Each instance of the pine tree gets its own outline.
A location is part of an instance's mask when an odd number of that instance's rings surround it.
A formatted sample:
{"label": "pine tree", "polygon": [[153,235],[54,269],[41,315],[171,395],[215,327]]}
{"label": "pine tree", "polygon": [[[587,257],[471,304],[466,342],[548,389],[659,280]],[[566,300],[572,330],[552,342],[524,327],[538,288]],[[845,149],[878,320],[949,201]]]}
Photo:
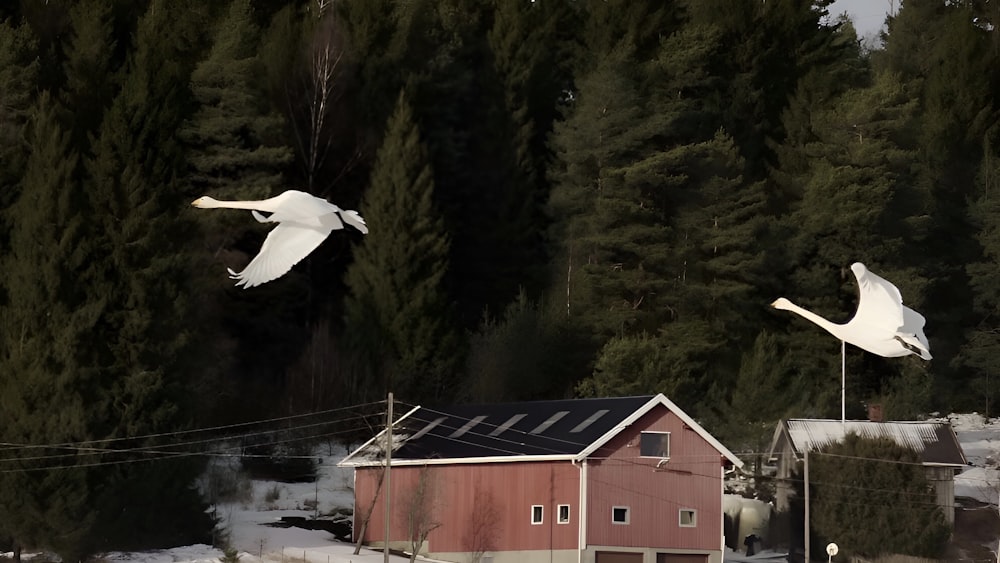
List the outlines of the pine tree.
{"label": "pine tree", "polygon": [[[284,120],[272,110],[258,79],[264,70],[257,55],[260,33],[253,20],[249,0],[235,0],[220,23],[213,46],[205,60],[199,63],[192,73],[192,94],[198,109],[179,132],[186,145],[191,171],[188,177],[194,191],[198,193],[211,193],[219,199],[262,199],[274,195],[282,182],[282,171],[292,160],[292,151],[280,143]],[[235,230],[237,224],[247,224],[233,214],[217,214],[218,230],[228,227],[230,241],[214,241],[218,247],[240,238],[244,233]]]}
{"label": "pine tree", "polygon": [[[919,270],[903,257],[921,248],[927,234],[924,218],[931,198],[915,172],[920,169],[918,157],[901,133],[914,126],[915,106],[913,98],[892,74],[878,73],[872,86],[851,90],[812,107],[809,131],[796,134],[804,142],[784,147],[783,162],[794,162],[783,171],[781,181],[788,186],[790,213],[785,219],[786,245],[783,252],[786,284],[775,293],[788,296],[794,290],[792,300],[837,322],[846,321],[856,307],[856,283],[847,268],[858,260],[899,285],[908,306],[921,311],[927,288]],[[812,330],[798,330],[795,321],[782,330],[792,330],[789,353],[807,380],[818,383],[815,392],[832,400],[836,395],[819,389],[833,387],[832,376],[839,374],[840,344],[834,339],[822,339]],[[889,380],[907,366],[906,362],[884,359],[847,347],[849,404],[861,404],[887,392]],[[838,409],[830,403],[828,415]]]}
{"label": "pine tree", "polygon": [[661,124],[645,117],[637,84],[637,69],[629,62],[630,52],[624,48],[611,54],[590,73],[579,80],[579,91],[570,116],[557,126],[552,140],[559,160],[549,205],[551,213],[560,220],[554,226],[558,257],[554,264],[553,279],[559,281],[553,292],[552,303],[561,303],[567,316],[575,319],[574,323],[585,327],[601,341],[617,333],[638,333],[655,328],[663,311],[658,305],[661,291],[668,282],[662,275],[667,241],[663,208],[656,199],[659,194],[643,191],[640,183],[627,181],[623,168],[641,155],[641,145]]}
{"label": "pine tree", "polygon": [[[5,274],[3,288],[11,300],[0,309],[0,341],[7,343],[0,354],[0,393],[4,402],[0,414],[0,434],[6,444],[62,444],[90,440],[94,434],[91,373],[78,363],[77,350],[96,323],[95,306],[87,304],[77,285],[77,277],[92,258],[84,232],[83,195],[75,175],[77,157],[70,148],[69,136],[58,124],[56,105],[47,93],[42,93],[34,108],[27,141],[30,150],[19,198],[9,214],[17,219],[11,234],[11,251],[1,260]],[[95,461],[94,455],[57,448],[9,448],[4,450],[4,471],[0,476],[0,519],[6,532],[21,547],[51,549],[67,560],[77,560],[89,553],[90,537],[95,520],[89,470],[73,466]]]}
{"label": "pine tree", "polygon": [[[118,439],[118,448],[150,446],[149,440],[136,437],[176,430],[192,423],[192,388],[203,381],[197,334],[201,326],[197,298],[203,294],[193,280],[190,240],[194,229],[189,216],[177,213],[190,199],[180,179],[185,163],[176,135],[190,106],[188,90],[193,54],[200,46],[200,37],[188,35],[194,22],[207,16],[193,2],[167,9],[155,1],[139,22],[136,39],[121,90],[105,114],[93,145],[93,158],[87,161],[89,208],[93,210],[88,237],[95,244],[94,259],[80,278],[81,288],[100,308],[96,325],[79,349],[80,361],[94,378],[92,383],[105,407],[100,410],[100,437]],[[94,485],[99,492],[93,507],[102,514],[95,537],[103,548],[129,549],[207,541],[212,525],[193,486],[198,464],[189,460],[161,460],[151,463],[134,463],[136,458],[110,456],[109,462],[129,461],[108,467]]]}
{"label": "pine tree", "polygon": [[[17,199],[18,183],[24,171],[26,152],[22,143],[24,127],[33,98],[32,94],[38,74],[37,41],[25,23],[15,26],[5,21],[0,21],[0,99],[4,100],[0,107],[0,210],[5,210]],[[7,248],[8,219],[0,217],[0,249]]]}
{"label": "pine tree", "polygon": [[96,130],[119,85],[120,75],[115,51],[118,46],[114,36],[113,10],[111,4],[100,0],[90,0],[74,4],[70,11],[71,36],[68,42],[63,70],[66,77],[64,87],[60,97],[65,107],[79,109],[73,112],[74,144],[80,151],[89,146],[90,137]]}
{"label": "pine tree", "polygon": [[346,333],[354,338],[357,399],[381,395],[386,390],[412,401],[444,402],[456,391],[453,380],[460,357],[457,337],[449,320],[449,312],[442,285],[448,263],[448,239],[433,199],[435,186],[427,152],[405,95],[401,94],[373,170],[371,185],[361,204],[361,211],[371,230],[354,252],[354,260],[346,273],[346,284],[350,291],[345,307]]}
{"label": "pine tree", "polygon": [[[864,438],[854,433],[810,456],[811,532],[825,538],[836,538],[846,554],[867,557],[876,557],[883,554],[900,554],[932,558],[940,555],[950,535],[950,530],[935,500],[935,494],[927,480],[918,453],[887,438]],[[866,525],[876,521],[878,526]]]}

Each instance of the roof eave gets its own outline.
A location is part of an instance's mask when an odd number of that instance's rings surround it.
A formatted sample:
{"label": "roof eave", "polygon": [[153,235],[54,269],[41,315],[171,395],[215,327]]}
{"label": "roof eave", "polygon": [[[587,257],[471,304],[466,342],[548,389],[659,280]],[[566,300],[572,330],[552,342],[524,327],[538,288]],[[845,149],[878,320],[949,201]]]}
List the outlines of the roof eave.
{"label": "roof eave", "polygon": [[[575,456],[571,454],[552,454],[548,455],[520,455],[498,456],[486,456],[455,458],[404,459],[394,459],[390,462],[393,467],[402,466],[442,465],[461,464],[498,463],[523,462],[570,461],[575,461]],[[383,460],[353,461],[349,462],[345,459],[336,465],[340,467],[353,467],[357,468],[378,467],[386,465]]]}

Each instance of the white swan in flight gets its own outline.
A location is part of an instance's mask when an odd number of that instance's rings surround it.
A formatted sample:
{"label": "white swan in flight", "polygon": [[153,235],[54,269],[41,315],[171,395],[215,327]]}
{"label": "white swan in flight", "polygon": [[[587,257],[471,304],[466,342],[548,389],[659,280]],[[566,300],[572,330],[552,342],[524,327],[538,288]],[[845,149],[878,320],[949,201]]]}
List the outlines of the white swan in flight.
{"label": "white swan in flight", "polygon": [[913,354],[930,361],[929,345],[923,330],[926,321],[922,315],[903,305],[900,292],[892,283],[871,272],[862,263],[855,263],[850,267],[858,282],[860,297],[857,311],[851,320],[843,324],[834,323],[783,298],[776,299],[771,305],[777,309],[791,311],[813,322],[839,339],[872,353],[885,357],[899,357]]}
{"label": "white swan in flight", "polygon": [[[345,223],[356,228],[364,234],[369,232],[364,220],[356,211],[343,209],[325,200],[302,191],[288,190],[277,196],[268,199],[253,201],[224,201],[204,196],[192,202],[193,207],[248,209],[260,223],[279,223],[267,236],[257,256],[240,272],[228,270],[231,278],[237,280],[236,285],[248,288],[263,284],[282,276],[323,242],[334,229],[344,229]],[[260,212],[271,213],[265,217]]]}

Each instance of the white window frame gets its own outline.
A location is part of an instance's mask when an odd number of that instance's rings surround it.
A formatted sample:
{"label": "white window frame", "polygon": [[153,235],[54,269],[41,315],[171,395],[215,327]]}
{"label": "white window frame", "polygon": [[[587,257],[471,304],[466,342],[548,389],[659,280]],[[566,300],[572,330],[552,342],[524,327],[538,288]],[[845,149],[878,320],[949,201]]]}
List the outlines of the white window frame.
{"label": "white window frame", "polygon": [[[611,510],[611,520],[613,524],[618,525],[630,525],[630,507],[626,506],[613,506]],[[617,510],[624,510],[624,521],[619,521],[615,519],[615,514]]]}
{"label": "white window frame", "polygon": [[[640,457],[659,459],[670,459],[670,452],[672,439],[670,432],[650,431],[642,431],[640,434]],[[658,435],[662,441],[662,436],[667,436],[667,448],[666,455],[648,455],[642,452],[642,447],[643,437],[649,435]]]}
{"label": "white window frame", "polygon": [[[557,507],[557,524],[569,524],[571,517],[571,509],[569,504],[558,504]],[[565,518],[563,518],[563,509],[565,509]]]}
{"label": "white window frame", "polygon": [[[697,510],[690,508],[681,508],[678,512],[678,523],[679,527],[697,527]],[[685,512],[690,514],[690,523],[684,523],[684,516]]]}
{"label": "white window frame", "polygon": [[[531,505],[530,516],[532,525],[542,525],[544,522],[544,505]],[[535,518],[536,512],[536,508],[539,517],[537,522]]]}

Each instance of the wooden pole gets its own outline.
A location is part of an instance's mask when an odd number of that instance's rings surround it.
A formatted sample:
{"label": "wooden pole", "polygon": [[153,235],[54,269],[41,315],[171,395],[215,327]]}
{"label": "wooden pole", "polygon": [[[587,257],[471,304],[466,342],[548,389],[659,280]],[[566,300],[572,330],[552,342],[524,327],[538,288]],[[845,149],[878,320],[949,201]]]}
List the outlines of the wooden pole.
{"label": "wooden pole", "polygon": [[810,505],[809,476],[809,451],[806,447],[804,458],[804,555],[803,562],[808,563],[810,555]]}
{"label": "wooden pole", "polygon": [[385,459],[386,463],[384,481],[385,500],[384,513],[385,543],[383,551],[384,555],[384,563],[389,563],[390,521],[390,494],[391,490],[390,473],[392,450],[393,399],[393,393],[389,391],[387,402],[386,444]]}

